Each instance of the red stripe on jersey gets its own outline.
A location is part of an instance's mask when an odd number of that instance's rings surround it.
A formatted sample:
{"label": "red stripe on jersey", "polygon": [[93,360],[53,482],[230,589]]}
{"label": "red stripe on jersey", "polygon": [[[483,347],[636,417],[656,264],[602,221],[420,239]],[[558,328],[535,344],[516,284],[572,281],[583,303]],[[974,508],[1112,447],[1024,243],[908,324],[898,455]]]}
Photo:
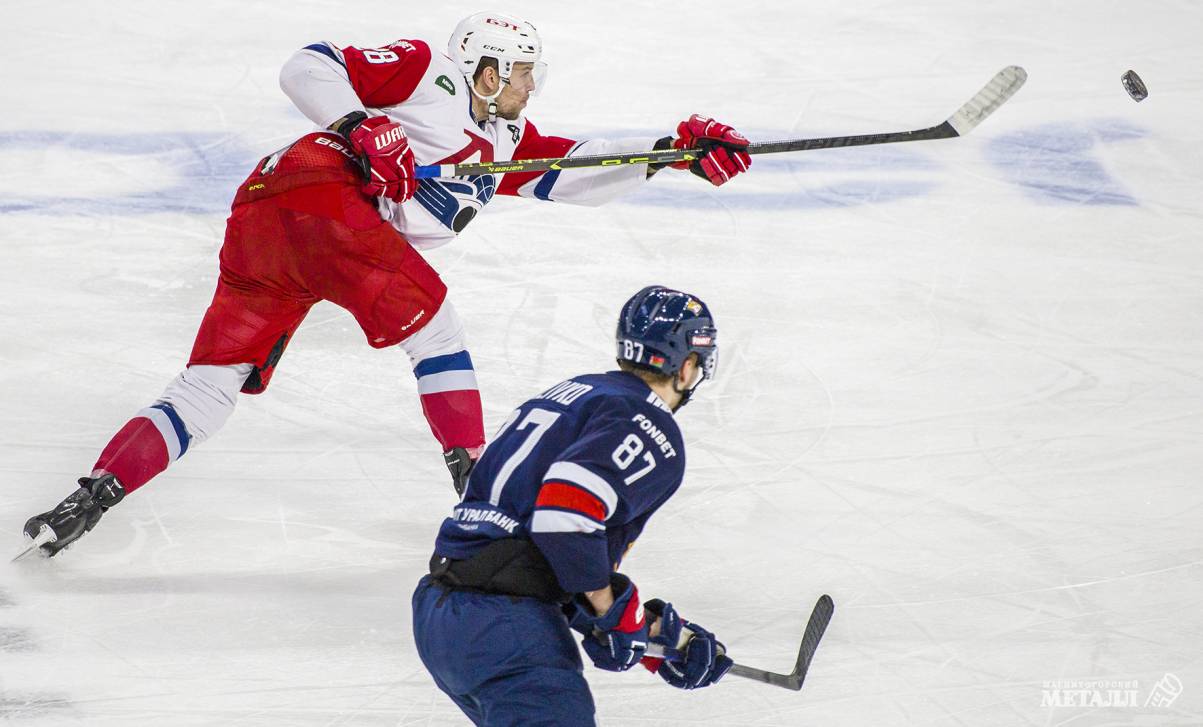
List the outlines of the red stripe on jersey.
{"label": "red stripe on jersey", "polygon": [[[540,135],[534,124],[527,120],[523,134],[513,154],[514,159],[558,158],[564,156],[578,142],[566,138]],[[516,196],[520,187],[545,173],[546,172],[511,172],[504,175],[496,193],[512,196]]]}
{"label": "red stripe on jersey", "polygon": [[352,86],[366,107],[387,107],[401,103],[411,96],[430,64],[431,54],[429,46],[421,40],[398,40],[384,48],[366,49],[347,47],[342,49],[345,63]]}
{"label": "red stripe on jersey", "polygon": [[468,160],[479,153],[479,159],[474,161],[490,162],[494,161],[494,145],[486,139],[476,135],[466,129],[462,131],[468,139],[467,145],[459,150],[433,163],[438,165],[449,164],[457,164]]}
{"label": "red stripe on jersey", "polygon": [[549,507],[574,511],[585,515],[600,522],[604,522],[606,518],[604,503],[594,495],[572,484],[555,481],[548,481],[543,484],[535,504],[536,507]]}

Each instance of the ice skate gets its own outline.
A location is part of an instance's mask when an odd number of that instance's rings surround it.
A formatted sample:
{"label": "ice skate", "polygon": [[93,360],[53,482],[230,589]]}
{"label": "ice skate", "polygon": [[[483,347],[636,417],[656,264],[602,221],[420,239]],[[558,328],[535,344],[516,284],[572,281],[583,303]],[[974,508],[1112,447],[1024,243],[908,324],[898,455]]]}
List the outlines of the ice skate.
{"label": "ice skate", "polygon": [[24,527],[25,536],[32,541],[27,549],[18,555],[14,560],[39,548],[47,557],[51,557],[77,540],[85,533],[93,529],[104,512],[121,501],[126,493],[120,482],[110,473],[95,478],[87,477],[78,479],[79,488],[52,510],[29,518]]}

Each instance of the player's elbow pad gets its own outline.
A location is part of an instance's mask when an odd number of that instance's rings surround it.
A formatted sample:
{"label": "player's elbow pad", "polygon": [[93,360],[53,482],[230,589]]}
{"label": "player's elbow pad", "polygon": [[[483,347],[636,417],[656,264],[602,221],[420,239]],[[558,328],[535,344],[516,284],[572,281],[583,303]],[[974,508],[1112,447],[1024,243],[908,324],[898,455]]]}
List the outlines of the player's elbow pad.
{"label": "player's elbow pad", "polygon": [[304,85],[304,81],[311,75],[313,67],[312,62],[307,58],[307,54],[302,50],[295,53],[283,64],[279,76],[279,86],[286,95],[294,99]]}

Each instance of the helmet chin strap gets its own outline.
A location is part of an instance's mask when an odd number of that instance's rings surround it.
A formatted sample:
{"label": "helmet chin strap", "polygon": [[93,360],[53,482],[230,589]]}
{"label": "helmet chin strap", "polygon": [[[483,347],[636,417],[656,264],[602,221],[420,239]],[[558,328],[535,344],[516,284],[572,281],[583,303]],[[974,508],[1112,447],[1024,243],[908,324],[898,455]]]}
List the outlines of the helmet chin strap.
{"label": "helmet chin strap", "polygon": [[[672,387],[674,392],[679,394],[681,398],[676,405],[670,409],[674,413],[688,403],[691,399],[692,395],[699,385],[708,378],[702,368],[701,374],[693,385],[685,389],[679,388],[679,372],[673,376],[672,383]],[[688,360],[694,360],[700,365],[701,358],[695,353],[690,353]]]}
{"label": "helmet chin strap", "polygon": [[705,377],[701,377],[694,385],[686,389],[682,389],[678,388],[678,380],[675,376],[673,379],[673,391],[679,394],[680,398],[677,404],[671,408],[671,412],[675,413],[690,401],[694,390],[701,384]]}
{"label": "helmet chin strap", "polygon": [[487,121],[491,123],[495,122],[497,118],[497,107],[496,100],[502,91],[508,81],[505,79],[500,79],[498,90],[494,93],[488,96],[479,93],[475,87],[475,83],[469,78],[469,86],[473,95],[487,103]]}

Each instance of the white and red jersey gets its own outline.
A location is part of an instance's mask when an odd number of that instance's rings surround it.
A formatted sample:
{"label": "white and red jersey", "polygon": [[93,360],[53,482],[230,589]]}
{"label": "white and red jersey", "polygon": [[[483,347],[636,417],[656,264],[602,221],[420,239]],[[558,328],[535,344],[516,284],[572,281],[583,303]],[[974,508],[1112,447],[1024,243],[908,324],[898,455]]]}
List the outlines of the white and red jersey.
{"label": "white and red jersey", "polygon": [[[418,165],[636,152],[653,148],[654,137],[582,140],[542,135],[526,118],[476,123],[471,112],[471,92],[467,80],[452,61],[420,40],[399,40],[381,49],[339,48],[327,42],[312,44],[297,52],[283,67],[280,80],[282,89],[313,122],[323,129],[352,111],[363,110],[371,116],[385,115],[403,126]],[[636,188],[646,179],[646,168],[641,165],[616,166],[556,171],[495,174],[421,180],[414,198],[402,206],[383,198],[378,205],[382,216],[420,250],[449,243],[496,193],[590,205],[600,204]]]}

